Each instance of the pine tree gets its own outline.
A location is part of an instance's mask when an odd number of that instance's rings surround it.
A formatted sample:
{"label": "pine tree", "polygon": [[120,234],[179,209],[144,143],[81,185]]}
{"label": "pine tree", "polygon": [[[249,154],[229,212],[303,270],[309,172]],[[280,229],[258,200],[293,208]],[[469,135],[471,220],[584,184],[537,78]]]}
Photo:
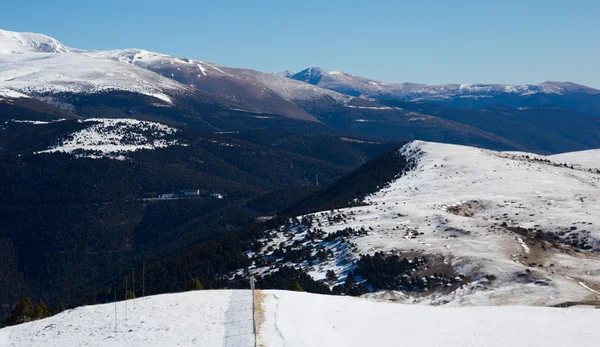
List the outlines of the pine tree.
{"label": "pine tree", "polygon": [[35,308],[34,317],[34,319],[38,320],[39,319],[43,319],[50,316],[50,312],[45,304],[41,299],[38,304]]}
{"label": "pine tree", "polygon": [[335,282],[337,280],[337,276],[333,270],[327,270],[326,275],[326,279],[331,282]]}
{"label": "pine tree", "polygon": [[349,271],[347,275],[346,280],[345,282],[346,286],[350,287],[355,282],[355,278],[353,272],[351,271]]}
{"label": "pine tree", "polygon": [[298,281],[295,281],[291,284],[290,289],[290,290],[294,291],[303,292],[305,291]]}
{"label": "pine tree", "polygon": [[203,283],[197,278],[193,278],[188,285],[188,291],[201,290],[205,289],[204,288]]}
{"label": "pine tree", "polygon": [[59,311],[58,311],[59,313],[65,311],[66,309],[65,305],[63,304],[65,303],[60,303]]}
{"label": "pine tree", "polygon": [[19,301],[16,305],[11,315],[6,321],[10,324],[19,324],[30,321],[34,318],[35,311],[31,301],[29,298],[24,298]]}
{"label": "pine tree", "polygon": [[134,294],[131,290],[128,290],[126,293],[126,299],[134,299],[136,298]]}

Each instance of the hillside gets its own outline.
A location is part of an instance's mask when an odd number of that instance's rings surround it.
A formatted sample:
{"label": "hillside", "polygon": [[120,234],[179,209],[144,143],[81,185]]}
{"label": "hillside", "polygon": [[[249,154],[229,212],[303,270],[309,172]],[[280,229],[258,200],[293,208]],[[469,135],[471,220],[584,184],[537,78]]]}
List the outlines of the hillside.
{"label": "hillside", "polygon": [[568,306],[579,303],[598,305],[600,286],[598,262],[600,249],[597,208],[600,185],[600,174],[597,170],[580,168],[532,154],[519,152],[498,152],[470,147],[414,141],[395,151],[389,151],[337,181],[292,205],[277,218],[188,249],[146,267],[147,285],[153,294],[182,290],[187,278],[199,277],[210,288],[238,288],[247,286],[247,276],[252,273],[258,278],[257,287],[263,289],[288,289],[296,281],[309,292],[382,298],[408,303],[446,304],[451,306],[486,305]]}
{"label": "hillside", "polygon": [[[271,347],[286,346],[298,347],[319,346],[403,346],[407,345],[432,346],[528,346],[561,347],[567,345],[582,347],[594,346],[600,335],[595,326],[600,314],[599,310],[574,308],[566,309],[514,307],[467,307],[459,308],[412,306],[345,297],[336,297],[284,291],[266,291],[258,295],[262,313],[258,327],[258,345]],[[202,291],[147,297],[132,301],[80,307],[46,319],[0,330],[0,344],[15,347],[37,345],[52,346],[123,346],[137,347],[174,345],[185,346],[199,345],[209,347],[249,347],[254,345],[252,330],[252,297],[250,291]],[[115,333],[115,312],[118,329]]]}
{"label": "hillside", "polygon": [[[352,192],[357,189],[351,175],[333,184],[334,190],[319,192],[305,200],[311,210],[323,206],[320,212],[300,216],[285,226],[269,230],[256,243],[259,247],[248,253],[256,267],[249,272],[260,275],[269,274],[286,265],[305,269],[313,278],[327,282],[334,293],[361,294],[372,291],[393,290],[401,291],[396,300],[411,302],[447,303],[454,305],[479,304],[557,305],[572,302],[599,302],[600,219],[597,210],[600,205],[600,171],[572,168],[568,165],[530,154],[498,152],[468,147],[415,141],[404,146],[401,153],[405,160],[416,162],[388,182],[382,181],[358,204]],[[342,191],[352,207],[342,208],[339,203],[330,205],[341,197],[335,191]]]}
{"label": "hillside", "polygon": [[[234,138],[245,134],[217,134],[132,119],[95,119],[75,120],[38,118],[11,120],[0,123],[0,240],[0,252],[4,255],[0,261],[0,316],[4,317],[20,297],[28,296],[46,301],[52,309],[62,303],[95,302],[94,298],[83,298],[121,275],[126,262],[136,267],[144,260],[154,260],[247,226],[258,216],[269,215],[314,191],[315,177],[324,186],[393,145],[384,143],[350,142],[335,136],[289,135],[277,133],[280,138],[277,145]],[[200,192],[184,199],[161,199],[159,195],[185,191]],[[221,194],[221,199],[211,197],[213,193]],[[277,191],[277,199],[268,198]]]}
{"label": "hillside", "polygon": [[494,105],[481,109],[470,109],[451,107],[431,103],[415,102],[381,101],[391,107],[398,107],[410,112],[438,117],[443,119],[477,128],[521,146],[531,152],[550,154],[600,148],[600,117],[571,110],[548,105],[544,106],[514,108],[502,105]]}

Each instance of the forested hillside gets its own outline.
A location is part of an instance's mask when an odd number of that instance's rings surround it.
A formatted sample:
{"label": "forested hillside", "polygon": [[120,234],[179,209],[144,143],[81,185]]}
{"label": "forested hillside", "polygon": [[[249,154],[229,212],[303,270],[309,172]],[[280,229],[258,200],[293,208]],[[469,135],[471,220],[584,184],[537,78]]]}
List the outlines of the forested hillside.
{"label": "forested hillside", "polygon": [[[0,265],[3,275],[0,281],[1,307],[4,315],[20,297],[30,296],[34,301],[42,299],[53,309],[63,302],[72,302],[131,268],[139,266],[143,259],[158,259],[185,248],[247,226],[258,216],[273,213],[312,192],[317,176],[320,184],[328,184],[387,148],[390,144],[350,142],[335,136],[290,135],[278,134],[279,146],[256,140],[252,142],[242,139],[243,134],[217,134],[188,129],[179,130],[175,136],[180,145],[128,153],[125,160],[80,157],[66,153],[37,153],[61,141],[72,133],[90,126],[88,122],[66,121],[41,124],[8,121],[2,124],[0,134],[0,251],[3,255]],[[158,195],[185,190],[195,190],[199,195],[180,199],[160,199]]]}

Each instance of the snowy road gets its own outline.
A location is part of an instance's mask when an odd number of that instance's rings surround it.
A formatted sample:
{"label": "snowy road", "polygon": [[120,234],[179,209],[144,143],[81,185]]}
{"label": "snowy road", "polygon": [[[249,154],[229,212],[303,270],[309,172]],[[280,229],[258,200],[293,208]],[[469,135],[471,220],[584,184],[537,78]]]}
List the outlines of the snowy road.
{"label": "snowy road", "polygon": [[252,298],[252,292],[249,290],[235,290],[230,298],[228,308],[225,314],[225,334],[223,343],[223,347],[254,347],[253,317]]}

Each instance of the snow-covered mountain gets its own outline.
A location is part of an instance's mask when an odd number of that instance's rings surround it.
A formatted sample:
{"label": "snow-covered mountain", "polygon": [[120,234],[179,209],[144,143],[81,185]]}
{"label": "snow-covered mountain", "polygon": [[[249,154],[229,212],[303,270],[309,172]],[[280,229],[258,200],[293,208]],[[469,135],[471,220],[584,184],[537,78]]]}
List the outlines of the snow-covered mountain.
{"label": "snow-covered mountain", "polygon": [[[527,135],[509,139],[498,133],[507,130],[506,124],[485,128],[472,118],[459,120],[447,119],[435,113],[411,112],[377,99],[427,100],[454,105],[477,107],[495,103],[518,107],[528,107],[548,103],[600,115],[600,91],[568,83],[549,82],[533,86],[486,85],[452,85],[430,86],[406,83],[386,83],[366,79],[346,73],[313,68],[302,71],[289,78],[248,69],[227,67],[204,61],[178,57],[136,49],[96,51],[71,48],[50,37],[39,34],[0,31],[0,103],[26,95],[82,117],[122,117],[161,121],[176,125],[188,125],[211,131],[235,131],[252,127],[274,126],[273,119],[309,121],[346,132],[396,140],[415,139],[483,146],[487,148],[555,152],[593,148],[593,135],[600,126],[592,120],[574,122],[569,128],[569,134],[561,134],[562,126],[553,124],[534,138],[537,143],[549,143],[549,149],[532,146]],[[527,119],[516,116],[502,119],[523,128],[528,126]],[[586,128],[581,141],[574,140],[571,132]],[[475,114],[475,120],[486,119]],[[298,127],[313,127],[304,123]]]}
{"label": "snow-covered mountain", "polygon": [[57,95],[61,93],[79,94],[92,94],[110,91],[126,91],[151,96],[170,104],[178,95],[192,95],[194,90],[209,92],[230,101],[239,109],[277,114],[299,119],[316,121],[315,117],[296,105],[295,101],[317,101],[326,98],[342,102],[350,98],[332,91],[285,78],[252,70],[230,68],[211,63],[185,58],[179,58],[138,49],[99,51],[88,51],[71,48],[50,37],[41,34],[0,31],[0,88],[13,90],[28,95],[42,96],[58,105],[69,107],[63,100],[57,100]]}
{"label": "snow-covered mountain", "polygon": [[[336,273],[331,286],[347,284],[348,272],[361,273],[361,262],[366,254],[382,260],[392,255],[411,259],[425,257],[428,261],[406,266],[412,268],[404,278],[400,277],[387,289],[366,280],[371,289],[404,290],[394,296],[401,301],[461,306],[468,305],[558,305],[571,302],[600,302],[600,169],[571,167],[571,161],[578,162],[593,151],[560,155],[560,161],[528,153],[498,152],[463,146],[414,141],[404,146],[399,153],[416,165],[365,198],[363,203],[355,207],[324,211],[298,217],[303,223],[294,223],[294,227],[268,231],[259,242],[262,248],[248,255],[257,259],[256,266],[251,272],[260,275],[273,271],[273,264],[290,264],[304,269],[316,279],[325,280],[329,271]],[[320,261],[307,261],[303,254],[318,257]],[[338,186],[331,189],[339,191],[352,187]]]}
{"label": "snow-covered mountain", "polygon": [[0,89],[5,91],[2,95],[7,95],[10,90],[14,99],[18,93],[49,102],[71,111],[73,107],[62,100],[65,94],[75,94],[90,95],[108,92],[131,92],[149,96],[170,105],[174,96],[191,92],[191,88],[178,82],[142,68],[110,59],[88,55],[81,50],[71,48],[48,36],[32,33],[20,33],[0,30]]}
{"label": "snow-covered mountain", "polygon": [[314,121],[315,117],[298,106],[297,102],[317,102],[323,99],[328,99],[342,103],[346,102],[352,98],[333,91],[275,75],[248,69],[232,68],[193,59],[179,58],[137,49],[101,51],[89,51],[82,53],[87,56],[105,58],[139,66],[198,89],[218,95],[234,103],[238,103],[240,107],[267,113],[281,114],[294,118]]}
{"label": "snow-covered mountain", "polygon": [[[569,95],[583,95],[594,98],[596,108],[600,99],[600,90],[569,82],[547,82],[531,85],[487,84],[454,84],[432,85],[413,83],[390,83],[369,79],[344,72],[325,70],[315,67],[311,67],[294,74],[290,78],[306,82],[317,86],[353,96],[380,99],[390,99],[410,101],[432,101],[446,103],[451,105],[466,106],[470,103],[479,106],[485,106],[502,101],[509,102],[515,106],[531,106],[531,98],[543,96],[547,98],[540,101],[534,100],[539,104],[556,99],[560,100],[564,98],[569,99]],[[599,109],[594,108],[596,113],[600,113]]]}
{"label": "snow-covered mountain", "polygon": [[[561,347],[567,345],[582,347],[595,346],[600,336],[596,323],[600,317],[600,310],[575,308],[568,309],[533,307],[470,307],[452,308],[405,305],[361,299],[272,290],[257,292],[257,345],[272,347],[302,347],[325,346],[336,347],[359,346],[402,346],[406,345],[459,347],[471,345],[497,347],[511,346],[520,347],[532,346]],[[113,346],[148,347],[161,346],[254,347],[252,295],[248,290],[214,290],[152,296],[128,301],[76,308],[42,320],[0,330],[0,344],[15,347],[42,345],[50,347],[79,346]]]}
{"label": "snow-covered mountain", "polygon": [[171,103],[171,95],[186,92],[190,88],[173,80],[141,68],[107,59],[100,59],[86,56],[79,53],[24,53],[16,54],[0,55],[0,84],[3,88],[12,90],[26,95],[42,97],[56,95],[62,93],[92,94],[107,91],[125,91],[137,93],[154,97],[167,103]]}
{"label": "snow-covered mountain", "polygon": [[18,54],[35,52],[40,53],[62,53],[71,52],[74,50],[59,42],[55,39],[42,34],[32,33],[25,33],[13,32],[0,29],[0,54]]}
{"label": "snow-covered mountain", "polygon": [[316,67],[311,67],[294,74],[290,78],[302,81],[328,89],[335,90],[345,94],[371,98],[396,98],[416,101],[434,99],[446,99],[458,96],[465,98],[475,98],[490,97],[495,94],[507,93],[525,96],[539,93],[544,94],[556,94],[561,95],[566,93],[581,92],[591,94],[600,94],[600,90],[595,89],[569,82],[546,82],[535,85],[482,84],[454,84],[432,85],[413,83],[395,83],[383,82],[369,79],[344,72],[326,70]]}

